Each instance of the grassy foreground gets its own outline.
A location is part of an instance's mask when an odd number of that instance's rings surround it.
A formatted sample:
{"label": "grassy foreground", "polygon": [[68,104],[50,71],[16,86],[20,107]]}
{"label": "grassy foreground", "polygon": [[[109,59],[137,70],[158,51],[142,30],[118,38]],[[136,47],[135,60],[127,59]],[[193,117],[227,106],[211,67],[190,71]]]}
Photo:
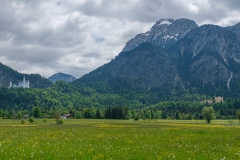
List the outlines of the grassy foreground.
{"label": "grassy foreground", "polygon": [[231,121],[236,125],[226,126],[220,124],[228,124],[228,121],[215,121],[211,124],[204,124],[204,121],[187,121],[165,120],[151,121],[97,120],[64,120],[64,125],[58,125],[54,124],[54,120],[49,120],[45,125],[41,120],[37,120],[37,123],[31,124],[25,120],[25,124],[20,124],[20,120],[6,120],[0,119],[0,160],[11,159],[23,160],[30,159],[74,159],[78,160],[91,159],[118,160],[130,159],[143,160],[147,159],[151,160],[160,159],[205,159],[221,160],[226,159],[237,160],[240,156],[240,126],[237,125],[238,121]]}

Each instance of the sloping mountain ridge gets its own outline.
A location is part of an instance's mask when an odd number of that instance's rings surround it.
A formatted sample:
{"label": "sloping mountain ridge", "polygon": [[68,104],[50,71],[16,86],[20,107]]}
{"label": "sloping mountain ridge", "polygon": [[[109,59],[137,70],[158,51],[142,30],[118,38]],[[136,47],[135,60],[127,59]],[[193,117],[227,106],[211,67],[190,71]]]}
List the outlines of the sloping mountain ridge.
{"label": "sloping mountain ridge", "polygon": [[149,42],[158,46],[162,48],[168,48],[172,46],[177,41],[182,38],[189,32],[193,29],[198,27],[198,26],[194,21],[186,19],[181,18],[176,20],[172,19],[162,19],[158,21],[154,24],[150,30],[145,33],[139,34],[137,35],[132,39],[128,41],[122,51],[128,51],[133,49],[140,45],[141,43],[145,42]]}
{"label": "sloping mountain ridge", "polygon": [[179,90],[183,90],[182,82],[177,72],[177,68],[173,64],[171,59],[166,52],[163,51],[158,47],[150,43],[145,42],[133,50],[131,51],[121,52],[114,60],[77,80],[74,84],[90,86],[94,88],[101,88],[97,91],[102,92],[101,84],[109,87],[107,91],[111,91],[112,88],[116,92],[117,92],[124,88],[141,89],[148,91],[153,90],[162,90],[161,86],[166,86],[169,88],[168,92],[175,92],[176,88]]}
{"label": "sloping mountain ridge", "polygon": [[[240,74],[238,70],[240,66],[239,62],[240,58],[240,50],[239,31],[235,28],[239,28],[239,24],[231,27],[222,27],[214,25],[205,25],[198,27],[194,21],[183,19],[176,20],[170,19],[164,19],[158,21],[148,33],[138,35],[127,43],[123,50],[115,59],[92,72],[75,81],[74,84],[78,86],[82,85],[97,88],[104,85],[107,86],[105,91],[111,91],[115,93],[120,93],[124,88],[128,90],[131,88],[135,89],[139,88],[143,90],[158,93],[159,96],[166,94],[175,95],[183,91],[188,92],[192,92],[211,95],[223,95],[236,96],[240,95],[238,88],[240,89],[239,80]],[[182,27],[181,36],[177,38],[171,37],[171,41],[163,41],[167,36],[176,35],[176,31]],[[187,24],[188,27],[183,27]]]}
{"label": "sloping mountain ridge", "polygon": [[51,81],[50,81],[47,79],[38,74],[23,74],[18,72],[7,66],[0,63],[0,87],[8,87],[10,82],[10,81],[14,84],[18,84],[18,82],[23,80],[23,77],[25,77],[25,79],[30,81],[30,88],[46,88],[52,85]]}
{"label": "sloping mountain ridge", "polygon": [[48,80],[52,81],[54,83],[57,81],[61,80],[62,81],[69,82],[67,83],[72,82],[75,80],[76,80],[76,78],[70,75],[59,72],[60,73],[57,73],[49,77]]}
{"label": "sloping mountain ridge", "polygon": [[238,38],[240,38],[240,23],[237,24],[233,26],[227,27],[227,29],[232,31],[237,34]]}
{"label": "sloping mountain ridge", "polygon": [[194,86],[193,84],[197,82],[202,84],[202,88],[203,86],[208,83],[212,85],[219,84],[223,85],[229,89],[230,87],[231,80],[237,76],[237,73],[235,73],[234,68],[230,62],[238,62],[240,59],[240,40],[235,32],[222,27],[211,25],[204,25],[193,30],[182,39],[177,42],[171,49],[176,50],[172,52],[174,59],[177,61],[179,70],[184,72],[188,72],[185,78],[190,86]]}

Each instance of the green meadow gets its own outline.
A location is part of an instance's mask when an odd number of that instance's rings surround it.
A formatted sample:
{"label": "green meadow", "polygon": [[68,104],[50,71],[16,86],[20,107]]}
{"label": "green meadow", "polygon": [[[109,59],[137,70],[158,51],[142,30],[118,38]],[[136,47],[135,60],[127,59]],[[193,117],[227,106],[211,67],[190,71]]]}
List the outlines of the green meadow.
{"label": "green meadow", "polygon": [[211,124],[205,124],[205,121],[187,120],[141,120],[137,121],[129,120],[91,120],[81,119],[83,120],[69,119],[63,120],[65,124],[59,125],[55,124],[54,119],[47,119],[47,123],[43,123],[43,119],[39,119],[34,123],[30,124],[26,119],[25,124],[21,124],[21,120],[0,119],[0,160],[6,160],[47,159],[53,160],[66,159],[86,160],[91,159],[96,160],[100,159],[105,160],[154,160],[181,159],[186,160],[191,159],[228,160],[226,159],[236,160],[240,158],[240,128],[238,120],[213,120]]}

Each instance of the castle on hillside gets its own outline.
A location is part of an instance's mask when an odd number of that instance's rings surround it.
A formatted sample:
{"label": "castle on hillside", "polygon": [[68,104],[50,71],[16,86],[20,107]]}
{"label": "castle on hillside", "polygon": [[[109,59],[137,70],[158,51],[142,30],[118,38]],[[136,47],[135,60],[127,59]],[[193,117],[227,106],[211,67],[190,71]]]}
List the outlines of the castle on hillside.
{"label": "castle on hillside", "polygon": [[224,101],[223,98],[224,97],[217,96],[219,97],[215,97],[215,103],[219,103]]}
{"label": "castle on hillside", "polygon": [[23,79],[23,81],[21,81],[17,84],[19,85],[13,84],[10,80],[9,88],[13,88],[11,87],[16,88],[21,88],[19,87],[26,88],[30,88],[30,83],[27,79],[26,81],[24,76]]}
{"label": "castle on hillside", "polygon": [[219,97],[214,97],[214,101],[210,99],[211,100],[203,100],[202,103],[206,103],[210,104],[217,103],[224,102],[224,101],[223,97],[217,96]]}

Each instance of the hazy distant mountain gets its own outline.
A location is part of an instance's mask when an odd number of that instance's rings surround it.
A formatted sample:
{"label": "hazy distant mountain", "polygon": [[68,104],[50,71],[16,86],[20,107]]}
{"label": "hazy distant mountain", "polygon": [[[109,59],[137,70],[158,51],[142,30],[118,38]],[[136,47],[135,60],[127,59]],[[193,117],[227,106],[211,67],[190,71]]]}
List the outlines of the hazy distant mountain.
{"label": "hazy distant mountain", "polygon": [[62,73],[57,73],[53,75],[48,78],[48,79],[54,83],[57,81],[62,80],[60,81],[70,82],[74,82],[72,81],[76,80],[76,78],[70,75]]}
{"label": "hazy distant mountain", "polygon": [[19,71],[14,70],[11,68],[7,66],[0,63],[0,87],[8,87],[10,82],[10,81],[14,84],[18,84],[18,82],[23,80],[23,78],[24,76],[26,80],[29,80],[30,84],[30,88],[44,88],[48,87],[52,85],[51,81],[50,81],[47,79],[38,74],[24,74],[17,72]]}
{"label": "hazy distant mountain", "polygon": [[134,38],[128,41],[122,52],[113,60],[75,81],[74,84],[80,86],[87,86],[92,87],[100,91],[106,91],[116,93],[121,93],[130,89],[134,89],[157,93],[160,95],[172,95],[184,92],[191,92],[214,95],[229,95],[236,96],[240,95],[240,36],[240,24],[230,27],[222,27],[214,25],[205,25],[198,27],[194,21],[185,19],[180,19],[176,20],[170,19],[163,19],[158,21],[148,32],[138,35]]}

